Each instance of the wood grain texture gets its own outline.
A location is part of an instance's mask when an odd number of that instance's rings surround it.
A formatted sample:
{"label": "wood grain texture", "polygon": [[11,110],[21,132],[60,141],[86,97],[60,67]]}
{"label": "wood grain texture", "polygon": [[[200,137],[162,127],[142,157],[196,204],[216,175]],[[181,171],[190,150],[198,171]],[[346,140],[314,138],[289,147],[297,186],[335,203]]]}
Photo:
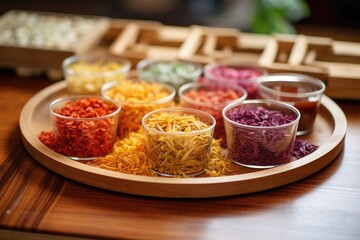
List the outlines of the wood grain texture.
{"label": "wood grain texture", "polygon": [[[33,161],[28,155],[22,144],[20,142],[14,150],[4,162],[0,166],[0,197],[0,225],[7,225],[11,228],[18,229],[36,229],[39,225],[43,217],[59,195],[64,185],[64,180],[52,172],[44,170],[40,165]],[[38,172],[38,174],[33,174],[33,172]]]}
{"label": "wood grain texture", "polygon": [[10,71],[2,71],[0,77],[0,109],[3,109],[0,112],[0,164],[9,155],[20,141],[21,139],[19,124],[15,119],[19,118],[21,110],[25,104],[34,94],[52,83],[42,77],[28,79],[14,76],[14,74]]}

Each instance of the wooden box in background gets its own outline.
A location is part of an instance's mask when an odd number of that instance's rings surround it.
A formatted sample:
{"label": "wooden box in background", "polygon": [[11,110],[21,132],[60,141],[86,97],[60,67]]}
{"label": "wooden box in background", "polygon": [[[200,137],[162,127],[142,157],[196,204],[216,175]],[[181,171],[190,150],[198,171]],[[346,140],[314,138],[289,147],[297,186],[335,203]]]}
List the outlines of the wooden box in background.
{"label": "wooden box in background", "polygon": [[97,46],[103,35],[107,31],[110,21],[109,19],[102,17],[85,16],[44,12],[24,11],[15,10],[5,13],[0,19],[0,67],[9,68],[15,68],[19,74],[45,71],[49,75],[57,78],[57,76],[61,77],[61,66],[62,62],[65,58],[75,54],[82,54]]}

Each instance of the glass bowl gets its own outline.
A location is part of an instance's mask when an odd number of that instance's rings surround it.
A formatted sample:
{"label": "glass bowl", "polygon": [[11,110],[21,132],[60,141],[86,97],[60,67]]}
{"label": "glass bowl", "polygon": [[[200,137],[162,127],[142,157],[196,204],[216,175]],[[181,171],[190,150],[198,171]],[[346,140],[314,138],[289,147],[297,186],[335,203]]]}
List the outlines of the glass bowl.
{"label": "glass bowl", "polygon": [[210,114],[196,109],[178,107],[174,108],[159,109],[146,114],[142,120],[142,125],[144,130],[145,144],[145,151],[152,170],[158,174],[164,176],[181,176],[179,177],[194,176],[203,173],[209,162],[214,129],[216,121]]}
{"label": "glass bowl", "polygon": [[104,98],[116,100],[120,102],[122,106],[122,110],[119,118],[118,137],[123,138],[127,136],[131,132],[138,131],[141,127],[141,122],[144,115],[156,109],[172,107],[175,105],[174,99],[176,91],[172,86],[166,84],[156,83],[148,83],[148,82],[136,79],[128,79],[121,82],[110,82],[104,85],[101,90],[101,94]]}
{"label": "glass bowl", "polygon": [[210,63],[204,66],[204,71],[205,81],[213,81],[220,82],[229,83],[241,86],[246,90],[248,95],[246,99],[256,99],[257,97],[258,86],[257,81],[258,77],[268,74],[267,73],[266,69],[254,66],[248,65],[235,65],[215,63]]}
{"label": "glass bowl", "polygon": [[137,72],[140,79],[150,82],[156,82],[168,84],[172,86],[177,90],[184,84],[191,82],[198,81],[202,73],[202,67],[197,64],[189,62],[177,60],[158,60],[144,59],[137,64]]}
{"label": "glass bowl", "polygon": [[300,117],[300,112],[294,107],[288,104],[277,101],[269,100],[246,100],[240,103],[231,103],[223,109],[223,115],[227,139],[228,157],[235,163],[243,166],[255,168],[268,168],[289,162],[292,158],[292,155],[298,124]]}
{"label": "glass bowl", "polygon": [[65,59],[62,64],[63,71],[66,79],[68,92],[73,95],[80,94],[80,95],[87,94],[91,94],[100,95],[101,88],[105,83],[116,80],[119,81],[126,78],[131,68],[131,64],[128,59],[111,56],[82,55],[76,55]]}
{"label": "glass bowl", "polygon": [[223,108],[233,101],[237,101],[237,102],[245,100],[247,97],[247,93],[244,88],[237,85],[230,84],[218,82],[205,82],[203,83],[197,82],[193,83],[189,83],[184,85],[179,89],[179,93],[180,105],[183,107],[193,108],[204,111],[212,115],[216,119],[216,123],[214,135],[215,139],[222,139],[222,146],[225,147],[226,145],[226,138],[222,113]]}
{"label": "glass bowl", "polygon": [[57,99],[50,104],[50,112],[51,120],[56,140],[56,144],[61,151],[60,153],[74,160],[90,160],[107,155],[111,151],[116,140],[116,135],[119,115],[121,107],[120,103],[97,96],[75,96]]}
{"label": "glass bowl", "polygon": [[320,104],[322,96],[326,88],[324,83],[320,80],[306,75],[298,74],[272,74],[260,77],[258,82],[259,84],[259,98],[276,100],[288,103],[296,107],[300,111],[301,115],[299,123],[297,135],[303,135],[312,132],[314,124]]}

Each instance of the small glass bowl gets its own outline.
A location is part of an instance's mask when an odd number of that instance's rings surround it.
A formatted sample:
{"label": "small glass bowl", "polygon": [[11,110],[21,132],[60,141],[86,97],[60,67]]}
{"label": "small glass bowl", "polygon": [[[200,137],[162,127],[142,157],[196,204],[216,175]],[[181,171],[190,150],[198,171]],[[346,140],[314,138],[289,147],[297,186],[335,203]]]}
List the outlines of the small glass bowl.
{"label": "small glass bowl", "polygon": [[212,115],[216,119],[216,123],[214,135],[215,139],[222,139],[222,146],[225,147],[226,145],[226,138],[222,113],[223,108],[233,101],[240,102],[247,98],[247,93],[245,89],[237,85],[230,84],[217,82],[206,82],[202,83],[198,82],[184,84],[179,90],[180,105],[183,107],[192,108],[204,111]]}
{"label": "small glass bowl", "polygon": [[[240,103],[232,103],[225,107],[223,111],[223,115],[227,139],[228,156],[235,164],[253,168],[268,168],[289,162],[292,158],[292,155],[298,124],[300,117],[300,112],[294,107],[288,104],[276,101],[268,100],[246,100]],[[279,113],[287,118],[287,122],[280,123],[276,126],[268,125],[264,125],[252,126],[249,121],[255,121],[253,115],[259,116],[263,111],[276,111],[276,117],[280,117]],[[240,118],[246,118],[247,123],[244,123]],[[265,114],[268,116],[274,114],[274,112]]]}
{"label": "small glass bowl", "polygon": [[[211,115],[205,112],[195,109],[177,107],[173,108],[159,109],[146,114],[142,120],[142,125],[144,130],[145,142],[145,151],[149,162],[153,171],[160,175],[169,177],[176,176],[182,177],[191,176],[195,176],[203,173],[209,162],[214,129],[216,121]],[[183,121],[191,121],[192,127],[186,124],[186,128],[179,130],[176,126],[182,126]],[[197,129],[192,129],[195,125]],[[170,127],[172,129],[166,129]]]}
{"label": "small glass bowl", "polygon": [[[120,103],[97,96],[78,96],[61,98],[54,101],[50,104],[50,110],[51,120],[56,139],[56,144],[67,151],[63,150],[62,154],[74,160],[92,160],[99,157],[104,156],[110,153],[116,140],[116,135],[118,123],[118,119],[121,107]],[[85,100],[87,99],[93,99],[100,100],[110,107],[114,108],[113,112],[104,116],[94,117],[73,117],[65,116],[60,114],[61,110],[68,104],[72,105],[78,101]]]}
{"label": "small glass bowl", "polygon": [[144,59],[137,64],[137,72],[140,79],[150,82],[156,82],[168,84],[172,86],[177,90],[184,84],[191,82],[198,81],[202,73],[202,67],[197,64],[189,62],[177,60],[158,60]]}
{"label": "small glass bowl", "polygon": [[[121,103],[122,108],[119,119],[118,132],[118,137],[123,138],[127,136],[131,132],[138,131],[141,127],[141,122],[144,115],[156,109],[172,107],[175,105],[174,99],[176,92],[172,86],[166,84],[156,83],[150,83],[137,79],[128,79],[121,82],[116,81],[107,83],[102,87],[101,92],[102,97],[109,99],[112,99]],[[150,100],[146,100],[140,99],[140,96],[147,93],[142,86],[156,86],[157,91],[149,94],[154,99]],[[143,91],[139,96],[136,91]],[[155,95],[158,94],[158,99]]]}
{"label": "small glass bowl", "polygon": [[62,64],[63,71],[66,79],[68,92],[73,95],[91,94],[100,95],[101,88],[105,83],[116,80],[119,81],[126,78],[131,68],[131,64],[128,59],[111,56],[82,55],[81,55],[76,55],[65,59]]}
{"label": "small glass bowl", "polygon": [[246,99],[256,99],[257,97],[258,86],[257,81],[258,77],[268,74],[267,73],[266,69],[258,67],[247,65],[231,65],[216,63],[210,63],[204,66],[204,71],[205,81],[212,81],[229,83],[241,86],[246,90],[248,95]]}
{"label": "small glass bowl", "polygon": [[276,100],[288,103],[300,110],[301,116],[299,123],[297,135],[302,135],[310,133],[312,131],[317,114],[321,99],[326,87],[324,83],[320,80],[306,75],[298,74],[283,74],[272,74],[258,78],[259,88],[259,98]]}

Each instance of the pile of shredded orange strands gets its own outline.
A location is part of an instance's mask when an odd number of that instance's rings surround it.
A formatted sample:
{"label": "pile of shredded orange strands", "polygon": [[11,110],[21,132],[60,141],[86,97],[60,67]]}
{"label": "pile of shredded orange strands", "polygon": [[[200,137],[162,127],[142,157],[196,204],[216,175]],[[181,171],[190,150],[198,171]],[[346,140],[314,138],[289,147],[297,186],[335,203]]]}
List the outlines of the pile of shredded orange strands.
{"label": "pile of shredded orange strands", "polygon": [[[120,84],[105,91],[105,95],[114,100],[120,101],[122,106],[121,108],[119,120],[118,135],[121,138],[126,137],[131,132],[138,131],[141,127],[141,122],[143,115],[156,109],[169,107],[173,106],[173,98],[170,98],[171,92],[162,85],[157,83],[149,83],[142,81],[123,80]],[[165,98],[169,97],[169,99]]]}
{"label": "pile of shredded orange strands", "polygon": [[[127,137],[117,141],[112,152],[106,156],[97,159],[88,163],[90,165],[109,170],[130,174],[148,176],[159,176],[151,170],[145,152],[145,143],[142,129],[137,132],[131,132]],[[220,145],[220,140],[215,140],[214,138],[212,145],[209,163],[205,170],[204,176],[213,177],[224,176],[231,172],[230,167],[231,161],[227,159]]]}

